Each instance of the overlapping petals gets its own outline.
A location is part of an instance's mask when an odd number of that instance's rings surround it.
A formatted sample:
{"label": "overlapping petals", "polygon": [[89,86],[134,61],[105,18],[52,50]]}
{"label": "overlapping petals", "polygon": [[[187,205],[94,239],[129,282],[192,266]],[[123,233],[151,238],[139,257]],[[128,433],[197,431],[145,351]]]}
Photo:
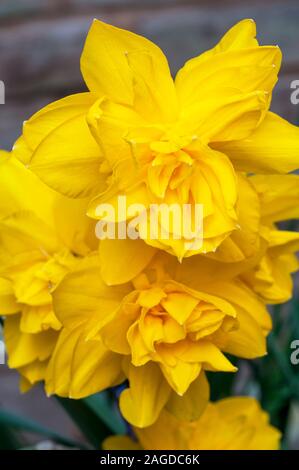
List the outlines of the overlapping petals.
{"label": "overlapping petals", "polygon": [[[232,372],[236,370],[223,353],[228,352],[237,356],[247,358],[259,357],[266,353],[266,337],[271,328],[271,319],[264,306],[245,285],[238,281],[211,283],[199,282],[195,290],[180,282],[180,265],[173,257],[158,253],[144,270],[128,283],[109,286],[101,279],[99,255],[92,255],[84,260],[70,273],[66,275],[53,294],[55,311],[64,328],[50,362],[47,379],[47,391],[77,398],[99,391],[127,378],[130,386],[121,394],[120,403],[122,412],[128,421],[141,428],[155,422],[165,405],[175,413],[177,409],[190,409],[184,413],[197,416],[201,408],[197,401],[197,414],[190,404],[195,393],[202,397],[202,403],[207,401],[208,394],[203,374],[205,370]],[[106,366],[112,362],[114,367],[110,366],[108,375]],[[70,372],[61,375],[62,368]]]}
{"label": "overlapping petals", "polygon": [[[106,442],[106,448],[183,449],[276,449],[279,445],[279,433],[273,428],[255,400],[248,398],[233,398],[211,404],[207,372],[235,372],[234,358],[254,359],[267,354],[267,338],[273,323],[265,305],[284,302],[292,296],[292,273],[298,270],[299,235],[291,230],[282,230],[278,222],[299,218],[299,175],[286,175],[299,167],[299,129],[268,110],[282,59],[278,46],[259,46],[253,20],[242,21],[229,30],[214,48],[188,61],[173,80],[165,56],[157,46],[145,38],[95,20],[88,35],[81,59],[81,70],[89,91],[67,97],[47,106],[25,122],[22,136],[17,141],[11,154],[0,152],[0,312],[5,318],[4,333],[10,365],[21,373],[23,391],[44,380],[46,393],[78,400],[115,386],[122,386],[119,402],[122,415],[134,428],[138,441],[117,437]],[[134,214],[118,211],[119,196],[125,196],[128,204],[142,205],[146,220],[150,220],[152,204],[188,206],[188,226],[195,228],[198,205],[203,209],[203,229],[199,246],[192,244],[187,236],[177,237],[181,223],[168,224],[162,211],[156,220],[156,236],[137,224],[137,239],[96,239],[95,220],[103,220],[100,204],[110,204],[116,217],[115,223],[129,226]]]}
{"label": "overlapping petals", "polygon": [[55,193],[39,181],[32,173],[25,169],[13,155],[2,153],[1,158],[0,177],[1,181],[2,205],[0,209],[0,291],[1,313],[6,317],[4,333],[9,359],[9,366],[19,370],[22,376],[22,388],[26,389],[36,382],[44,379],[47,364],[55,345],[61,325],[54,312],[51,293],[67,272],[75,266],[79,257],[91,251],[94,240],[92,225],[84,214],[86,202],[69,200]]}
{"label": "overlapping petals", "polygon": [[209,404],[200,418],[196,422],[179,421],[166,411],[162,412],[157,422],[153,425],[145,429],[133,428],[137,441],[127,436],[115,436],[107,438],[104,443],[104,449],[109,450],[136,450],[140,449],[151,450],[240,450],[279,450],[281,433],[269,423],[269,416],[261,409],[259,404],[255,399],[247,397],[234,397]]}
{"label": "overlapping petals", "polygon": [[[240,225],[237,212],[239,196],[236,171],[278,173],[290,172],[298,167],[298,129],[269,111],[272,93],[281,63],[281,54],[278,46],[260,46],[256,39],[256,29],[253,20],[243,20],[228,31],[216,47],[195,58],[188,61],[173,80],[165,56],[159,48],[145,38],[95,20],[88,35],[81,59],[82,73],[90,92],[64,99],[45,108],[25,124],[24,137],[27,147],[26,162],[46,183],[61,193],[74,197],[88,196],[90,200],[88,213],[91,218],[101,219],[98,208],[103,203],[109,203],[116,207],[117,195],[126,196],[131,203],[143,204],[149,217],[151,203],[190,204],[192,224],[196,217],[194,209],[196,204],[202,204],[204,229],[202,243],[194,248],[187,246],[184,237],[177,239],[175,227],[167,227],[168,237],[162,236],[166,221],[161,217],[157,238],[153,239],[147,232],[140,230],[140,235],[148,244],[176,255],[179,259],[199,253],[214,252]],[[21,139],[16,148],[22,148],[25,142]]]}

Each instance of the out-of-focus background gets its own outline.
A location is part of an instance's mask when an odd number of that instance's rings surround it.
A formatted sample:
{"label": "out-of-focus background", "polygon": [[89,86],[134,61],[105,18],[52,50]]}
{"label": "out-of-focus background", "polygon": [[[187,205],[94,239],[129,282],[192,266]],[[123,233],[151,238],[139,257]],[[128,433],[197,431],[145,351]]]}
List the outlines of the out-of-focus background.
{"label": "out-of-focus background", "polygon": [[[299,78],[299,0],[179,0],[0,0],[0,78],[6,86],[6,104],[0,106],[0,147],[9,150],[20,133],[23,121],[44,105],[65,95],[85,89],[80,73],[79,63],[80,55],[89,26],[95,17],[118,26],[143,34],[158,44],[168,56],[173,74],[188,59],[213,46],[228,28],[241,19],[248,17],[257,21],[258,37],[262,44],[277,44],[282,48],[284,60],[279,83],[274,94],[272,109],[292,122],[298,122],[299,107],[290,103],[290,83]],[[48,400],[38,388],[23,396],[18,394],[18,376],[0,365],[0,408],[22,414],[75,438],[81,439],[80,433],[52,399]],[[298,446],[298,425],[292,428],[288,446]],[[294,408],[291,419],[298,423],[297,412]],[[29,442],[36,442],[37,437],[29,436]],[[246,381],[246,366],[241,379]]]}
{"label": "out-of-focus background", "polygon": [[39,108],[50,101],[71,93],[84,89],[79,67],[79,59],[86,34],[93,18],[100,18],[104,21],[141,33],[159,44],[168,56],[173,74],[189,58],[211,47],[227,29],[238,20],[249,17],[257,21],[259,40],[265,44],[278,44],[282,49],[284,56],[284,63],[279,84],[274,97],[274,109],[291,120],[295,120],[299,107],[291,105],[289,84],[294,79],[299,78],[299,7],[298,0],[200,0],[0,0],[0,79],[6,84],[6,105],[0,108],[0,146],[9,149],[21,130],[21,123]]}

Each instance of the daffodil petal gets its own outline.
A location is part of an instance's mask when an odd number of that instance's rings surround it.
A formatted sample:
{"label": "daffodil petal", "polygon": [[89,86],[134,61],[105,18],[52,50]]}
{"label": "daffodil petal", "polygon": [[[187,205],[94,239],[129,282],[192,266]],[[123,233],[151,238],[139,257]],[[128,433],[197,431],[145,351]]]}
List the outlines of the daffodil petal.
{"label": "daffodil petal", "polygon": [[28,210],[34,213],[41,218],[47,225],[52,218],[53,200],[56,194],[42,183],[39,178],[30,171],[15,157],[14,153],[2,152],[1,150],[0,155],[0,215],[1,219],[14,213],[21,210]]}
{"label": "daffodil petal", "polygon": [[128,291],[127,286],[113,287],[108,287],[103,281],[101,277],[99,259],[97,255],[92,255],[82,260],[73,271],[66,275],[53,294],[53,302],[55,311],[57,316],[64,326],[68,328],[75,328],[80,325],[85,328],[86,334],[91,333],[92,329],[98,330],[108,320],[110,315],[117,309],[122,299]]}
{"label": "daffodil petal", "polygon": [[260,201],[262,221],[266,224],[271,224],[271,223],[299,217],[299,175],[253,175],[250,179],[259,195]]}
{"label": "daffodil petal", "polygon": [[0,299],[1,311],[4,316],[9,315],[17,313],[20,309],[21,307],[17,303],[14,294],[13,285],[9,280],[2,278],[0,278]]}
{"label": "daffodil petal", "polygon": [[24,122],[22,138],[15,143],[14,148],[15,155],[25,164],[29,164],[33,153],[36,149],[47,136],[59,126],[76,116],[86,113],[95,101],[97,97],[91,93],[80,93],[65,97],[46,106],[36,113],[28,120]]}
{"label": "daffodil petal", "polygon": [[167,410],[178,419],[183,420],[194,421],[198,419],[206,407],[209,400],[210,393],[210,389],[209,384],[204,372],[201,372],[199,376],[189,387],[185,394],[182,396],[176,395],[178,393],[172,392],[166,406]]}
{"label": "daffodil petal", "polygon": [[90,196],[97,188],[99,192],[104,190],[106,177],[100,173],[101,157],[101,150],[91,134],[86,121],[86,113],[82,113],[67,120],[51,131],[41,142],[35,150],[29,165],[31,170],[36,174],[49,186],[59,192],[69,197],[82,197]]}
{"label": "daffodil petal", "polygon": [[126,420],[133,425],[141,428],[149,426],[155,422],[168,399],[170,394],[170,388],[156,364],[150,363],[140,367],[130,366],[128,376],[130,387],[122,392],[120,399],[120,405],[121,411]]}
{"label": "daffodil petal", "polygon": [[60,335],[55,349],[51,357],[47,371],[46,382],[46,390],[48,394],[56,394],[60,396],[79,399],[93,394],[115,385],[122,381],[124,378],[121,372],[121,356],[116,355],[107,350],[101,341],[97,340],[91,340],[87,341],[81,327],[80,326],[71,330],[63,329]]}
{"label": "daffodil petal", "polygon": [[274,113],[268,112],[264,120],[250,136],[242,141],[230,142],[220,145],[219,149],[230,157],[236,169],[241,171],[263,173],[287,173],[296,169],[299,167],[299,128],[289,123]]}
{"label": "daffodil petal", "polygon": [[241,309],[238,312],[238,329],[227,333],[226,343],[223,349],[226,352],[242,358],[251,359],[264,356],[267,352],[266,339],[263,331],[261,327],[255,319]]}
{"label": "daffodil petal", "polygon": [[131,280],[139,274],[147,265],[155,254],[155,249],[146,244],[140,240],[133,240],[126,238],[128,239],[119,239],[113,240],[105,239],[100,242],[100,256],[101,274],[104,281],[107,285],[115,285],[125,283]]}
{"label": "daffodil petal", "polygon": [[153,105],[164,106],[163,112],[171,116],[176,104],[174,87],[166,57],[157,46],[145,38],[131,32],[109,25],[98,20],[94,20],[86,41],[81,60],[81,71],[90,90],[95,92],[100,96],[106,95],[111,100],[125,104],[132,105],[137,97],[136,104],[142,111],[146,110],[145,103],[150,104],[149,97],[154,98]]}
{"label": "daffodil petal", "polygon": [[4,329],[4,336],[9,358],[8,363],[9,367],[14,368],[19,368],[27,365],[37,360],[42,362],[49,358],[54,348],[57,338],[57,332],[51,331],[51,330],[38,334],[21,333],[19,324],[20,320],[19,315],[6,317]]}
{"label": "daffodil petal", "polygon": [[186,104],[198,101],[208,93],[219,94],[219,98],[225,94],[234,94],[241,90],[245,92],[250,92],[256,90],[264,90],[270,93],[276,81],[281,61],[281,52],[277,46],[259,46],[255,38],[256,28],[253,20],[247,19],[238,23],[231,28],[214,48],[188,61],[178,74],[176,78],[176,85],[181,101]]}

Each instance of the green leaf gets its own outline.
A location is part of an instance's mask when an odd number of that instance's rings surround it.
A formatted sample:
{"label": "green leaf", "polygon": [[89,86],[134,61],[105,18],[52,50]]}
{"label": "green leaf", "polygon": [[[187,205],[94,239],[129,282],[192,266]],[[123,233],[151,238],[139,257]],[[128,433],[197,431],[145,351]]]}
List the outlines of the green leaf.
{"label": "green leaf", "polygon": [[75,400],[66,398],[56,397],[58,401],[63,407],[73,420],[78,426],[89,442],[95,449],[100,449],[101,444],[104,439],[112,434],[111,430],[97,414],[91,409],[89,405],[82,400]]}
{"label": "green leaf", "polygon": [[13,429],[16,430],[21,430],[44,436],[52,440],[65,446],[72,447],[83,447],[79,443],[67,438],[52,430],[42,426],[40,424],[21,416],[10,413],[0,409],[0,428],[1,430],[5,428],[9,430]]}
{"label": "green leaf", "polygon": [[111,397],[108,392],[102,392],[88,397],[83,400],[90,410],[92,410],[105,424],[114,434],[125,434],[127,430],[124,421],[121,417],[116,403]]}
{"label": "green leaf", "polygon": [[0,450],[16,450],[20,448],[23,444],[17,435],[7,426],[3,424],[0,424]]}
{"label": "green leaf", "polygon": [[[236,373],[219,372],[216,374],[213,372],[207,372],[207,376],[210,384],[211,401],[217,401],[227,397],[228,396],[232,395],[233,386],[235,382],[236,378]],[[238,368],[238,360],[234,357],[227,354],[227,358]]]}

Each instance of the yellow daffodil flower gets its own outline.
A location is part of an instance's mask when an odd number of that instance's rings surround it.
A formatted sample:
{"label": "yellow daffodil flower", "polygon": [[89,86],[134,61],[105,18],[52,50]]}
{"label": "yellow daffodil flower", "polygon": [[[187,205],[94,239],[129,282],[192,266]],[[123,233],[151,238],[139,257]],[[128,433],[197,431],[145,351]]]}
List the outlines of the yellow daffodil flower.
{"label": "yellow daffodil flower", "polygon": [[[21,372],[21,389],[26,390],[39,381],[44,381],[47,394],[78,399],[124,383],[119,402],[122,415],[134,427],[135,441],[126,436],[109,438],[104,445],[107,449],[278,449],[280,433],[269,424],[268,416],[253,398],[230,398],[211,404],[206,372],[236,372],[236,367],[225,354],[252,360],[267,354],[266,338],[273,325],[265,304],[283,302],[291,298],[292,273],[299,268],[295,252],[299,247],[299,234],[279,229],[278,222],[298,217],[299,175],[285,175],[299,167],[299,129],[268,110],[282,59],[278,46],[260,46],[256,38],[255,22],[243,20],[230,29],[214,48],[188,61],[173,79],[165,55],[155,44],[140,36],[95,20],[88,35],[81,59],[81,70],[89,91],[70,96],[46,106],[27,121],[12,153],[0,152],[0,312],[5,318],[4,333],[10,366]],[[150,219],[152,205],[189,206],[188,219],[192,228],[197,224],[196,206],[203,208],[202,245],[190,244],[187,236],[177,237],[181,222],[169,224],[161,213],[156,221],[158,238],[137,224],[137,238],[96,239],[96,222],[106,218],[99,209],[103,203],[115,210],[116,224],[129,226],[135,214],[118,211],[119,197],[126,197],[127,204],[143,206],[146,221]]]}
{"label": "yellow daffodil flower", "polygon": [[257,175],[250,178],[259,196],[260,202],[261,223],[268,229],[267,240],[267,248],[259,262],[248,270],[242,273],[241,277],[266,303],[271,304],[282,303],[287,301],[292,297],[293,283],[291,274],[299,270],[299,264],[295,252],[299,250],[299,233],[285,230],[278,230],[276,223],[290,219],[299,217],[299,175],[285,175],[281,176],[271,175]]}
{"label": "yellow daffodil flower", "polygon": [[43,379],[48,361],[56,342],[61,325],[53,310],[51,293],[67,272],[75,266],[79,257],[90,252],[93,238],[90,220],[85,215],[86,201],[74,201],[55,193],[46,186],[32,173],[28,170],[12,155],[2,152],[0,156],[0,192],[1,196],[0,219],[0,294],[1,314],[5,316],[4,336],[8,353],[8,363],[10,367],[18,369],[23,377],[21,383],[24,390],[36,382]]}
{"label": "yellow daffodil flower", "polygon": [[136,440],[127,436],[113,436],[106,439],[103,444],[104,450],[136,450],[140,449],[151,450],[279,450],[281,434],[275,427],[270,425],[268,414],[261,409],[259,404],[254,398],[246,397],[233,397],[213,403],[209,403],[199,420],[191,422],[184,420],[179,420],[166,411],[162,412],[156,423],[145,429],[134,428]]}
{"label": "yellow daffodil flower", "polygon": [[269,111],[272,92],[280,66],[281,52],[277,46],[260,46],[257,41],[255,23],[251,20],[243,20],[228,31],[214,48],[187,62],[173,81],[165,56],[158,47],[145,38],[95,20],[88,35],[81,61],[82,74],[90,91],[63,99],[46,107],[25,123],[23,136],[15,146],[16,153],[21,153],[21,159],[47,184],[61,193],[74,197],[90,197],[88,213],[91,217],[98,218],[97,208],[103,202],[116,206],[117,195],[125,195],[130,203],[141,203],[147,208],[153,203],[203,204],[204,233],[202,246],[194,250],[186,248],[185,239],[175,239],[174,227],[169,227],[169,239],[151,239],[147,233],[139,233],[148,244],[176,255],[179,259],[197,253],[214,252],[228,236],[238,230],[240,225],[237,210],[238,195],[237,171],[265,173],[285,173],[298,168],[298,129]]}
{"label": "yellow daffodil flower", "polygon": [[[46,388],[48,393],[81,398],[128,379],[129,387],[120,396],[120,407],[125,418],[134,425],[142,427],[152,424],[165,406],[175,414],[184,411],[185,415],[198,415],[207,399],[204,370],[233,372],[237,369],[228,361],[223,352],[246,358],[262,357],[266,352],[266,337],[271,328],[271,319],[265,307],[247,287],[239,281],[206,282],[202,277],[194,278],[192,268],[180,263],[173,257],[159,251],[145,269],[129,282],[108,287],[102,280],[99,257],[95,255],[86,258],[70,273],[66,275],[53,294],[55,314],[64,326],[48,368]],[[193,284],[189,287],[188,278],[192,278]],[[196,257],[191,257],[189,266]]]}

